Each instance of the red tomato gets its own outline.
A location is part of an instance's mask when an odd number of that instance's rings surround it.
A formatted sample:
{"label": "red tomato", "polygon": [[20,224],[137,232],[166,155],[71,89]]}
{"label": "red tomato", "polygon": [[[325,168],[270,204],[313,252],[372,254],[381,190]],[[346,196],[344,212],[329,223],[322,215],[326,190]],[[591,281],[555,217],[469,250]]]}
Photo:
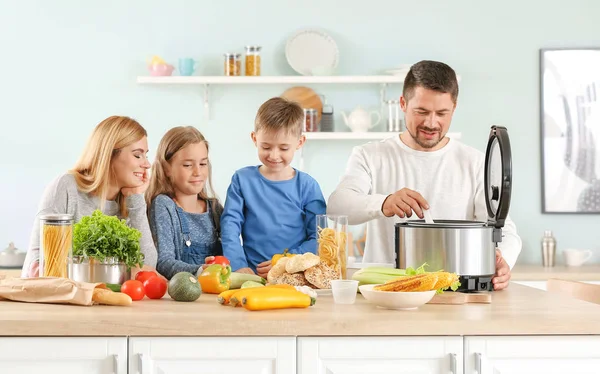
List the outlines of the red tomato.
{"label": "red tomato", "polygon": [[214,256],[214,258],[212,261],[206,262],[209,264],[217,264],[226,265],[230,265],[230,261],[224,256]]}
{"label": "red tomato", "polygon": [[136,280],[141,281],[139,282],[143,283],[148,279],[157,276],[157,273],[153,271],[141,271],[137,273],[135,279]]}
{"label": "red tomato", "polygon": [[167,291],[168,286],[166,280],[160,277],[156,276],[150,278],[145,281],[143,285],[145,293],[150,299],[159,299],[163,297]]}
{"label": "red tomato", "polygon": [[144,298],[145,294],[144,288],[142,283],[138,280],[129,280],[124,282],[121,288],[121,292],[126,294],[130,296],[133,301],[138,301]]}

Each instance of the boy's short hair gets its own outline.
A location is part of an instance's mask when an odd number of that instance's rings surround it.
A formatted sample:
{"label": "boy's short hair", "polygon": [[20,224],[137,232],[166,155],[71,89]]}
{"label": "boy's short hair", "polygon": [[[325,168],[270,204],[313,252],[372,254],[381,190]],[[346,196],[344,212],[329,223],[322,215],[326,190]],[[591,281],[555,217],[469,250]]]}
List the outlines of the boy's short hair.
{"label": "boy's short hair", "polygon": [[273,97],[262,104],[258,110],[255,120],[255,126],[254,131],[264,130],[268,132],[284,130],[288,134],[292,134],[299,137],[302,133],[304,121],[304,111],[300,105],[296,103],[280,97]]}

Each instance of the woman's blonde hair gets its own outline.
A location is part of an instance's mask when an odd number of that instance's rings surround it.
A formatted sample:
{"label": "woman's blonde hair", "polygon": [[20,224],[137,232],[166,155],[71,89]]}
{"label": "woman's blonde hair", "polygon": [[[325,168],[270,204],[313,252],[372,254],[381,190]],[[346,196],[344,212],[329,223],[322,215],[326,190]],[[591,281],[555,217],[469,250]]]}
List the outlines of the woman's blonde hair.
{"label": "woman's blonde hair", "polygon": [[[100,210],[104,206],[111,183],[115,181],[115,174],[111,167],[112,160],[120,153],[121,149],[138,141],[147,135],[146,131],[136,120],[123,116],[111,116],[99,123],[94,130],[87,143],[83,153],[75,165],[69,172],[74,176],[80,191],[98,196],[100,200]],[[116,199],[120,209],[120,214],[123,219],[128,215],[125,200],[119,191]]]}
{"label": "woman's blonde hair", "polygon": [[[170,166],[170,162],[176,153],[185,147],[191,144],[204,143],[209,152],[209,143],[198,129],[192,126],[181,126],[170,129],[163,137],[158,146],[157,153],[151,171],[150,183],[145,195],[148,209],[149,209],[153,200],[160,194],[164,194],[172,198],[176,196],[170,177],[167,176],[166,170]],[[198,194],[198,198],[207,201],[214,202],[212,212],[217,228],[219,219],[217,215],[218,205],[220,205],[214,191],[212,183],[212,167],[209,158],[208,163],[208,180],[201,192]]]}

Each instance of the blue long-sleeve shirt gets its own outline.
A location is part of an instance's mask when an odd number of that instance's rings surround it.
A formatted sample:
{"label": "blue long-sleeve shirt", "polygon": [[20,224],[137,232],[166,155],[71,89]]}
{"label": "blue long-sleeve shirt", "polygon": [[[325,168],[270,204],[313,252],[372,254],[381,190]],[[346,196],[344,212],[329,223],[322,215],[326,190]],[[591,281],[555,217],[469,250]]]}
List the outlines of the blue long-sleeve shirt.
{"label": "blue long-sleeve shirt", "polygon": [[[257,165],[239,169],[233,176],[228,190],[221,222],[223,254],[229,259],[233,270],[248,267],[255,271],[258,264],[271,259],[274,254],[280,253],[287,248],[290,253],[317,252],[316,216],[326,212],[326,204],[319,184],[310,175],[297,170],[293,179],[282,181],[270,181],[260,173]],[[243,245],[239,242],[241,234]]]}

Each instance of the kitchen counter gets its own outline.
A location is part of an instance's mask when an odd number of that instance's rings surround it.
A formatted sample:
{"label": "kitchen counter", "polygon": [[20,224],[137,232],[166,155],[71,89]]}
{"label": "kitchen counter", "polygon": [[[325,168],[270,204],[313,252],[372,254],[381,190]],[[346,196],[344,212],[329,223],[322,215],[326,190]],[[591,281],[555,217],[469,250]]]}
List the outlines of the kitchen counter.
{"label": "kitchen counter", "polygon": [[518,281],[545,281],[551,278],[557,278],[576,281],[600,281],[600,265],[586,265],[578,267],[557,266],[546,268],[541,265],[521,265],[517,264],[513,269],[511,277],[511,280]]}
{"label": "kitchen counter", "polygon": [[15,277],[20,277],[21,275],[22,269],[20,268],[0,268],[0,275],[3,275]]}
{"label": "kitchen counter", "polygon": [[168,296],[161,300],[146,299],[136,302],[130,307],[100,306],[87,307],[66,305],[32,304],[4,301],[0,301],[0,336],[266,336],[390,336],[511,335],[569,335],[600,334],[600,306],[512,283],[505,291],[492,293],[492,304],[442,305],[426,305],[414,311],[399,311],[379,309],[369,303],[359,294],[354,305],[335,305],[331,296],[320,296],[315,306],[305,309],[251,312],[244,309],[218,305],[215,295],[203,294],[195,303],[174,302]]}

